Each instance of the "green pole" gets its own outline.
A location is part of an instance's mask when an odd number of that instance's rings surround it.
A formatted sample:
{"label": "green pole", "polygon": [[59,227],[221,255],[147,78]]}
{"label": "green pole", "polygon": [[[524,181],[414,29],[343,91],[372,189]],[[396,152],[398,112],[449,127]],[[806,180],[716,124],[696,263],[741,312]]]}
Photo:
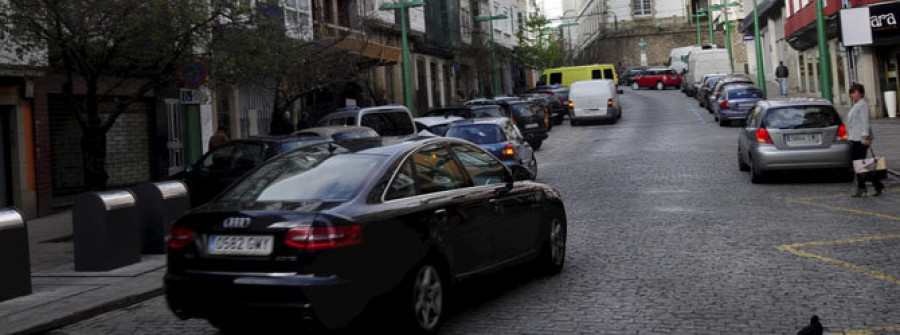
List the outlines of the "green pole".
{"label": "green pole", "polygon": [[830,54],[828,48],[825,27],[825,22],[823,10],[823,0],[816,0],[817,10],[816,8],[817,17],[816,26],[818,42],[819,61],[820,83],[822,98],[832,101],[832,91],[831,68]]}
{"label": "green pole", "polygon": [[731,24],[728,18],[728,8],[724,8],[724,16],[726,28],[726,45],[728,52],[730,69],[732,74],[734,73],[733,58],[732,46],[731,31]]}
{"label": "green pole", "polygon": [[707,10],[708,25],[709,31],[709,37],[710,45],[714,45],[715,43],[714,36],[714,32],[712,24],[712,10]]}
{"label": "green pole", "polygon": [[407,29],[406,12],[404,8],[400,8],[401,20],[402,61],[403,63],[402,69],[404,90],[404,101],[407,108],[412,112],[414,116],[417,116],[413,105],[412,90],[411,85],[409,57],[409,49],[407,39]]}
{"label": "green pole", "polygon": [[489,20],[491,48],[491,67],[493,74],[493,95],[498,97],[500,90],[499,76],[500,72],[499,70],[495,65],[495,50],[493,28],[493,20]]}
{"label": "green pole", "polygon": [[569,51],[569,55],[570,63],[569,61],[570,66],[574,66],[574,56],[572,52],[572,46],[573,42],[571,34],[571,26],[570,26],[568,27],[567,28],[568,40],[569,48],[568,46]]}
{"label": "green pole", "polygon": [[702,38],[700,30],[700,23],[699,21],[702,16],[698,15],[694,15],[695,21],[696,30],[697,36],[697,44],[698,46],[702,45]]}
{"label": "green pole", "polygon": [[754,22],[754,39],[756,52],[757,72],[757,84],[760,88],[765,96],[767,92],[766,86],[764,65],[762,55],[762,48],[760,38],[759,22],[758,7],[758,0],[753,0],[753,4],[754,8],[753,10]]}

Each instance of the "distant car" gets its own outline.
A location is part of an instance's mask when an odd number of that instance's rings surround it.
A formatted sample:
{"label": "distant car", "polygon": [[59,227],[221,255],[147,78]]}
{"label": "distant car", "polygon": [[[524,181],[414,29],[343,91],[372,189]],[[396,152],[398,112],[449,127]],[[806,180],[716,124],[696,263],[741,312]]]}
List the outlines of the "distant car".
{"label": "distant car", "polygon": [[367,127],[345,126],[327,126],[323,127],[308,128],[293,133],[292,136],[299,137],[322,137],[330,139],[341,146],[353,151],[358,151],[383,145],[381,139],[377,132],[372,129]]}
{"label": "distant car", "polygon": [[712,73],[730,73],[733,71],[731,63],[729,59],[727,50],[724,48],[710,48],[704,47],[700,49],[691,48],[687,56],[687,72],[683,75],[682,90],[689,96],[695,96],[701,80],[704,75]]}
{"label": "distant car", "polygon": [[462,106],[451,106],[434,108],[429,110],[422,115],[422,117],[454,116],[466,119],[474,118],[493,117],[510,117],[504,109],[497,105],[464,105]]}
{"label": "distant car", "polygon": [[773,171],[784,170],[817,169],[833,169],[844,178],[852,178],[849,141],[846,127],[830,102],[819,99],[800,99],[789,101],[759,101],[747,117],[746,126],[740,132],[737,151],[738,165],[741,171],[750,171],[751,183],[759,183],[764,181],[767,174]]}
{"label": "distant car", "polygon": [[468,142],[452,138],[432,137],[352,153],[336,154],[302,148],[264,163],[211,203],[188,213],[174,223],[167,239],[167,268],[164,280],[166,300],[171,311],[180,318],[203,318],[224,333],[267,334],[260,323],[268,320],[257,315],[274,316],[285,323],[277,329],[302,331],[314,322],[318,328],[337,329],[349,325],[366,310],[380,309],[392,322],[392,334],[434,333],[449,315],[450,288],[465,289],[458,283],[514,266],[527,265],[527,270],[542,274],[558,274],[564,266],[567,236],[566,213],[559,192],[548,185],[527,181],[516,181],[512,172],[488,152]]}
{"label": "distant car", "polygon": [[619,96],[621,91],[617,89],[613,81],[612,80],[598,80],[584,81],[573,83],[570,93],[570,98],[573,104],[573,109],[569,119],[573,127],[587,121],[609,121],[616,122],[622,115],[622,109]]}
{"label": "distant car", "polygon": [[708,97],[710,92],[715,86],[717,82],[721,79],[727,75],[724,74],[709,74],[704,76],[699,87],[697,88],[697,92],[694,97],[699,101],[699,105],[705,108],[708,101]]}
{"label": "distant car", "polygon": [[635,76],[639,74],[647,68],[644,66],[634,66],[630,67],[626,67],[622,72],[620,76],[620,83],[622,83],[626,86],[632,86]]}
{"label": "distant car", "polygon": [[506,110],[510,116],[510,120],[517,125],[528,143],[535,149],[540,149],[544,140],[548,138],[548,134],[547,123],[549,116],[544,109],[538,103],[522,100],[492,100],[483,98],[472,100],[465,103],[468,105],[497,105]]}
{"label": "distant car", "polygon": [[526,142],[517,127],[507,118],[492,118],[488,119],[472,119],[455,122],[449,128],[446,136],[463,139],[471,142],[486,150],[502,161],[504,165],[511,167],[518,165],[526,168],[529,173],[528,179],[535,179],[537,175],[538,165],[531,146]]}
{"label": "distant car", "polygon": [[419,130],[426,130],[431,133],[438,136],[445,136],[450,124],[456,121],[463,120],[465,118],[454,116],[447,115],[443,116],[433,116],[419,117],[414,119]]}
{"label": "distant car", "polygon": [[527,92],[529,93],[551,93],[555,95],[564,108],[563,115],[555,115],[551,116],[555,124],[560,124],[564,121],[564,117],[568,116],[571,112],[571,108],[569,98],[569,91],[568,87],[559,85],[554,85],[550,86],[539,86]]}
{"label": "distant car", "polygon": [[739,84],[727,86],[713,106],[714,110],[715,120],[718,121],[720,126],[725,126],[732,122],[737,121],[741,123],[745,121],[749,112],[755,106],[758,101],[765,100],[765,95],[759,87],[749,84]]}
{"label": "distant car", "polygon": [[659,67],[661,68],[648,68],[633,77],[632,86],[634,90],[651,87],[659,90],[663,90],[668,87],[681,87],[681,75],[677,73],[672,69]]}
{"label": "distant car", "polygon": [[747,77],[743,75],[727,75],[717,81],[716,85],[711,89],[707,96],[707,102],[705,107],[710,113],[714,112],[713,106],[720,97],[723,91],[727,86],[734,85],[740,85],[753,84],[753,81]]}
{"label": "distant car", "polygon": [[[306,137],[287,137],[263,137],[233,140],[204,154],[197,162],[188,166],[185,170],[170,177],[174,180],[182,180],[188,188],[192,206],[202,205],[224,190],[249,171],[260,165],[265,161],[280,154],[302,147],[329,148],[333,149],[340,147],[332,144],[330,139],[318,136]],[[339,151],[348,151],[341,147]]]}
{"label": "distant car", "polygon": [[544,111],[545,119],[545,124],[547,131],[551,131],[554,124],[553,117],[554,113],[558,113],[558,109],[554,108],[554,104],[561,106],[556,98],[549,94],[528,94],[520,96],[521,98],[531,102],[533,102],[541,106]]}
{"label": "distant car", "polygon": [[317,126],[363,126],[368,127],[374,130],[386,141],[390,143],[397,142],[413,137],[418,133],[414,123],[412,115],[405,106],[395,105],[388,105],[389,106],[366,107],[368,108],[351,107],[340,109],[334,112],[327,114],[318,121]]}

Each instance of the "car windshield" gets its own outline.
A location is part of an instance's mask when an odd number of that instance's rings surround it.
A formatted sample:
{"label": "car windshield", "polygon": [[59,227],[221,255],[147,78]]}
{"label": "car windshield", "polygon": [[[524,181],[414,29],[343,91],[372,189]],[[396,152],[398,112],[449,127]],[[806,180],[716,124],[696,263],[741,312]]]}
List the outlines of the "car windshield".
{"label": "car windshield", "polygon": [[340,132],[333,134],[332,137],[335,141],[349,140],[353,139],[370,138],[375,138],[379,136],[374,130],[362,129],[359,130]]}
{"label": "car windshield", "polygon": [[506,140],[499,126],[494,124],[471,124],[469,125],[458,125],[451,127],[447,133],[447,137],[453,137],[467,140],[476,144],[488,144],[501,142]]}
{"label": "car windshield", "polygon": [[346,201],[356,196],[363,184],[375,170],[382,159],[378,156],[348,155],[334,155],[312,152],[301,149],[284,155],[264,164],[244,177],[231,188],[221,195],[218,201],[227,202],[292,202],[312,200],[329,201]]}
{"label": "car windshield", "polygon": [[569,91],[565,91],[565,90],[563,91],[556,91],[557,96],[560,98],[564,99],[568,99],[569,97]]}
{"label": "car windshield", "polygon": [[478,118],[489,117],[507,117],[502,109],[494,107],[489,108],[481,108],[473,109],[474,117]]}
{"label": "car windshield", "polygon": [[763,128],[785,129],[820,128],[841,125],[841,119],[831,106],[792,106],[772,109],[768,110],[764,121]]}
{"label": "car windshield", "polygon": [[326,142],[329,141],[325,138],[317,136],[303,136],[303,140],[284,142],[277,146],[276,152],[281,153],[288,152],[296,149],[302,147],[316,143]]}
{"label": "car windshield", "polygon": [[712,77],[708,79],[708,84],[705,86],[710,87],[715,87],[718,82],[723,78],[721,77]]}
{"label": "car windshield", "polygon": [[527,104],[513,104],[515,105],[510,105],[510,108],[512,113],[515,117],[524,118],[530,117],[533,116],[533,115],[529,109]]}
{"label": "car windshield", "polygon": [[740,88],[729,90],[727,97],[729,99],[761,99],[764,97],[762,92],[760,89],[753,87],[749,87],[745,88]]}

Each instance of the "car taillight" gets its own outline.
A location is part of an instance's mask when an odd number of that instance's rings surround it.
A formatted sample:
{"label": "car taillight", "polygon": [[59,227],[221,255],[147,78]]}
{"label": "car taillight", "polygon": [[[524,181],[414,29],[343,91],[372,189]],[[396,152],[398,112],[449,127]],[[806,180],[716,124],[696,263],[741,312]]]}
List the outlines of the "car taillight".
{"label": "car taillight", "polygon": [[847,140],[848,138],[846,127],[845,125],[840,125],[838,128],[836,135],[835,140],[841,141],[843,140]]}
{"label": "car taillight", "polygon": [[549,109],[545,109],[544,117],[545,127],[549,128],[549,115],[550,117],[551,112]]}
{"label": "car taillight", "polygon": [[574,102],[570,101],[569,100],[567,104],[570,108],[574,108]]}
{"label": "car taillight", "polygon": [[195,241],[195,236],[193,232],[189,229],[184,227],[172,227],[169,232],[169,234],[167,237],[167,246],[172,249],[181,249],[191,244]]}
{"label": "car taillight", "polygon": [[507,144],[503,149],[501,152],[500,159],[503,160],[514,160],[515,158],[515,151],[512,145],[511,144]]}
{"label": "car taillight", "polygon": [[613,106],[613,98],[612,100],[611,98],[607,100],[607,106],[608,108],[612,108]]}
{"label": "car taillight", "polygon": [[762,144],[773,144],[772,139],[768,131],[764,128],[759,128],[756,133],[756,137],[758,142]]}
{"label": "car taillight", "polygon": [[362,243],[362,231],[361,226],[355,225],[350,226],[324,227],[298,227],[290,229],[285,236],[285,244],[296,249],[311,251],[338,248]]}
{"label": "car taillight", "polygon": [[720,103],[720,107],[723,109],[729,109],[730,107],[728,100],[724,100]]}

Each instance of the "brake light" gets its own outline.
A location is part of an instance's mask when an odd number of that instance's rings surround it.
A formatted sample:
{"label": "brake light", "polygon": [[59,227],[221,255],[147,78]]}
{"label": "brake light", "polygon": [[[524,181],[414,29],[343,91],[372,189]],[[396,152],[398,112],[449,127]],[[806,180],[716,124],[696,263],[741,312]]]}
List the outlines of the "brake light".
{"label": "brake light", "polygon": [[836,135],[835,140],[847,140],[848,138],[846,127],[845,125],[840,125],[838,128]]}
{"label": "brake light", "polygon": [[762,144],[773,144],[772,139],[768,131],[764,128],[759,128],[756,133],[756,137],[758,142]]}
{"label": "brake light", "polygon": [[548,108],[549,109],[545,109],[544,117],[545,127],[549,128],[549,117],[551,113],[550,109]]}
{"label": "brake light", "polygon": [[172,227],[169,232],[169,234],[167,237],[167,246],[171,249],[181,249],[195,242],[195,236],[193,232],[189,229],[184,227]]}
{"label": "brake light", "polygon": [[570,101],[568,101],[568,105],[570,108],[574,108],[574,102]]}
{"label": "brake light", "polygon": [[720,103],[720,107],[723,109],[728,109],[730,108],[730,104],[729,104],[728,100],[724,100]]}
{"label": "brake light", "polygon": [[613,98],[612,100],[611,98],[607,100],[607,106],[608,108],[612,108],[613,106]]}
{"label": "brake light", "polygon": [[298,227],[290,229],[285,236],[285,244],[297,249],[309,251],[321,250],[338,248],[362,243],[362,231],[361,226],[355,225],[350,226],[324,227]]}
{"label": "brake light", "polygon": [[503,149],[501,152],[500,159],[503,160],[511,160],[515,159],[515,151],[512,145],[511,144],[507,144]]}

